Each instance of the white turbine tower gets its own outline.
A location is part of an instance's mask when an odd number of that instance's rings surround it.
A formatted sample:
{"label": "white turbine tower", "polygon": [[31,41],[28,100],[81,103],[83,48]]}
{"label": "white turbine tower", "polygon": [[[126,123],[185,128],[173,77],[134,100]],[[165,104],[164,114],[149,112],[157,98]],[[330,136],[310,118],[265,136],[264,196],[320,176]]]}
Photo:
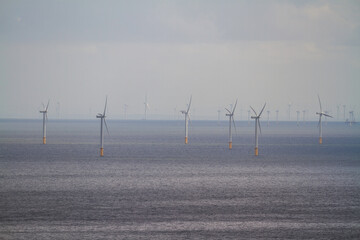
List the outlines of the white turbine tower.
{"label": "white turbine tower", "polygon": [[288,107],[288,119],[290,122],[291,118],[291,106],[292,106],[291,102],[289,102]]}
{"label": "white turbine tower", "polygon": [[192,95],[190,98],[190,99],[187,109],[188,110],[184,110],[180,111],[181,113],[185,115],[185,144],[189,143],[188,142],[188,120],[190,119],[189,112],[191,104],[192,99]]}
{"label": "white turbine tower", "polygon": [[46,144],[46,123],[48,119],[47,114],[49,103],[49,99],[47,104],[46,108],[44,104],[42,104],[44,109],[45,110],[43,110],[39,112],[43,114],[43,144]]}
{"label": "white turbine tower", "polygon": [[300,112],[299,110],[296,111],[297,115],[297,126],[299,126],[299,122]]}
{"label": "white turbine tower", "polygon": [[349,126],[351,127],[353,123],[355,123],[354,111],[349,111]]}
{"label": "white turbine tower", "polygon": [[235,107],[231,109],[231,112],[229,109],[225,108],[228,113],[226,113],[226,116],[229,116],[229,149],[232,149],[232,136],[231,127],[233,123],[235,129],[236,131],[236,128],[234,118],[234,112],[236,108],[237,103],[237,99],[235,104],[234,106]]}
{"label": "white turbine tower", "polygon": [[144,112],[144,120],[148,119],[147,118],[147,110],[149,110],[149,105],[147,99],[147,93],[145,96],[144,109],[145,107]]}
{"label": "white turbine tower", "polygon": [[322,144],[322,122],[321,120],[323,115],[327,117],[331,117],[331,118],[333,117],[329,115],[322,111],[322,107],[319,95],[318,94],[318,98],[320,107],[320,112],[317,112],[315,113],[319,115],[319,121],[318,125],[319,129],[319,144]]}
{"label": "white turbine tower", "polygon": [[103,133],[103,124],[105,124],[106,129],[108,133],[109,135],[109,133],[105,118],[106,118],[106,112],[107,102],[107,98],[106,96],[106,100],[103,114],[99,113],[96,116],[96,118],[100,118],[101,122],[100,133],[100,156],[103,157],[103,142],[104,138]]}
{"label": "white turbine tower", "polygon": [[259,120],[262,113],[266,105],[266,103],[265,103],[259,115],[258,116],[256,112],[250,105],[250,107],[253,111],[256,114],[250,118],[255,119],[255,156],[258,156],[258,126],[261,134],[261,129],[260,122]]}
{"label": "white turbine tower", "polygon": [[220,109],[216,112],[218,112],[218,126],[220,123],[220,118],[221,110]]}

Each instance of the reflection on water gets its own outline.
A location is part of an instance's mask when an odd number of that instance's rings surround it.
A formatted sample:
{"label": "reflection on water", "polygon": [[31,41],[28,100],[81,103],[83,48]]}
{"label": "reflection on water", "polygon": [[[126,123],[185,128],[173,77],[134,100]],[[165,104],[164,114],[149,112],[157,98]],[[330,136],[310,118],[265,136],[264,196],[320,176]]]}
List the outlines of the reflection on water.
{"label": "reflection on water", "polygon": [[189,144],[183,145],[183,123],[175,121],[108,121],[111,136],[105,136],[105,157],[99,158],[99,125],[97,121],[50,121],[48,125],[48,145],[41,145],[41,121],[0,121],[0,239],[178,239],[229,239],[250,238],[257,239],[280,238],[339,238],[357,238],[360,234],[360,126],[347,127],[342,124],[330,123],[324,129],[324,145],[318,145],[316,123],[309,123],[305,126],[299,127],[286,123],[263,128],[260,138],[259,157],[253,157],[254,128],[244,123],[237,124],[237,133],[233,138],[233,150],[227,150],[227,121],[218,126],[216,122],[193,122],[190,127]]}

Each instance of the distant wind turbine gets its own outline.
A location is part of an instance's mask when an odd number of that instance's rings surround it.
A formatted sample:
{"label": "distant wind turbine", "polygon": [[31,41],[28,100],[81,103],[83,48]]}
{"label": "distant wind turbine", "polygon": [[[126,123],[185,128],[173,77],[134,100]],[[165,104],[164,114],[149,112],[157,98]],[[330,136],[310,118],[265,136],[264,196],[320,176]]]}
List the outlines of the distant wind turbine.
{"label": "distant wind turbine", "polygon": [[305,118],[306,110],[301,111],[303,112],[303,122],[305,125]]}
{"label": "distant wind turbine", "polygon": [[266,103],[265,103],[259,115],[257,115],[256,111],[250,106],[251,108],[255,114],[255,116],[250,117],[253,119],[255,119],[255,156],[258,156],[258,126],[261,134],[261,131],[260,120],[259,120],[264,109],[266,105]]}
{"label": "distant wind turbine", "polygon": [[237,103],[237,99],[236,102],[234,106],[234,108],[232,108],[232,106],[231,107],[231,112],[229,109],[225,108],[228,113],[226,113],[226,116],[229,116],[229,149],[232,149],[232,136],[231,127],[233,123],[235,129],[236,131],[236,128],[234,118],[234,112],[236,108]]}
{"label": "distant wind turbine", "polygon": [[297,126],[299,126],[299,121],[300,111],[298,110],[296,111],[297,115]]}
{"label": "distant wind turbine", "polygon": [[46,108],[44,104],[42,104],[44,109],[45,110],[43,110],[39,112],[43,114],[43,144],[46,144],[46,123],[48,119],[47,115],[49,103],[49,99],[47,104]]}
{"label": "distant wind turbine", "polygon": [[185,144],[189,143],[188,142],[188,122],[190,118],[189,113],[190,108],[192,99],[192,95],[190,98],[190,99],[187,109],[188,110],[184,110],[180,111],[181,113],[185,115]]}
{"label": "distant wind turbine", "polygon": [[147,93],[145,96],[144,109],[145,107],[144,114],[144,120],[148,119],[147,118],[147,110],[149,110],[149,104],[147,100]]}
{"label": "distant wind turbine", "polygon": [[96,118],[100,118],[101,120],[100,137],[100,156],[103,157],[103,142],[104,138],[103,133],[103,125],[104,123],[106,128],[108,135],[109,133],[105,118],[106,118],[106,114],[107,100],[107,96],[106,98],[105,105],[103,114],[99,113],[96,116]]}
{"label": "distant wind turbine", "polygon": [[220,118],[221,110],[220,109],[216,112],[218,112],[218,126],[220,123]]}
{"label": "distant wind turbine", "polygon": [[318,98],[320,107],[320,112],[317,112],[315,113],[319,115],[319,121],[318,125],[319,129],[319,144],[322,144],[322,117],[323,115],[327,117],[331,117],[331,118],[333,117],[329,115],[322,111],[322,107],[319,95],[318,94]]}
{"label": "distant wind turbine", "polygon": [[290,122],[291,118],[291,104],[292,106],[291,102],[289,102],[288,107],[288,119]]}
{"label": "distant wind turbine", "polygon": [[353,123],[355,123],[354,111],[349,111],[349,126],[351,127]]}

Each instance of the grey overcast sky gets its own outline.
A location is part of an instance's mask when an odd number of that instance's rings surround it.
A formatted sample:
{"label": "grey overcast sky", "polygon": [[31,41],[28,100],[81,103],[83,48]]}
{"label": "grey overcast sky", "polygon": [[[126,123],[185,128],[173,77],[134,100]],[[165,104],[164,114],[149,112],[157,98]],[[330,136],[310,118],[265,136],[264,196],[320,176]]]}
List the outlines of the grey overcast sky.
{"label": "grey overcast sky", "polygon": [[124,114],[124,104],[128,105],[127,112],[129,117],[142,119],[144,110],[144,98],[147,93],[150,107],[149,118],[173,118],[175,112],[185,108],[192,93],[193,97],[192,109],[197,119],[217,119],[217,110],[228,106],[238,98],[237,120],[242,109],[242,119],[246,119],[249,105],[259,109],[266,100],[268,109],[274,113],[278,108],[280,118],[287,119],[287,107],[290,102],[294,121],[297,110],[309,110],[309,118],[315,119],[318,106],[317,93],[321,97],[324,108],[336,116],[338,105],[346,105],[346,111],[353,108],[357,115],[360,110],[360,1],[275,1],[213,1],[209,0],[157,1],[108,1],[104,1],[0,0],[0,118],[40,118],[41,103],[50,99],[49,118],[58,117],[57,110],[62,118],[95,118],[95,114],[102,111],[106,95],[108,95],[109,118],[122,119]]}

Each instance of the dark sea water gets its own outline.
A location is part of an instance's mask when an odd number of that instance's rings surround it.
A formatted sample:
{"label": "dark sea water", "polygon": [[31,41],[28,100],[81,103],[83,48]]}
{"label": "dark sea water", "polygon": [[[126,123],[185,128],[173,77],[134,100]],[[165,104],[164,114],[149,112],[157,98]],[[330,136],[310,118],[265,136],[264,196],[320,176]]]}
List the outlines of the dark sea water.
{"label": "dark sea water", "polygon": [[237,132],[233,137],[233,150],[228,149],[227,122],[192,121],[189,131],[189,145],[184,144],[184,121],[108,121],[110,136],[105,134],[104,157],[99,157],[99,121],[48,121],[47,145],[42,145],[42,122],[38,120],[0,120],[0,239],[313,239],[360,239],[360,125],[349,127],[341,123],[330,122],[323,126],[323,145],[318,145],[318,130],[315,122],[297,127],[295,123],[271,123],[268,128],[263,122],[262,133],[259,139],[259,157],[254,157],[254,123],[237,122]]}

